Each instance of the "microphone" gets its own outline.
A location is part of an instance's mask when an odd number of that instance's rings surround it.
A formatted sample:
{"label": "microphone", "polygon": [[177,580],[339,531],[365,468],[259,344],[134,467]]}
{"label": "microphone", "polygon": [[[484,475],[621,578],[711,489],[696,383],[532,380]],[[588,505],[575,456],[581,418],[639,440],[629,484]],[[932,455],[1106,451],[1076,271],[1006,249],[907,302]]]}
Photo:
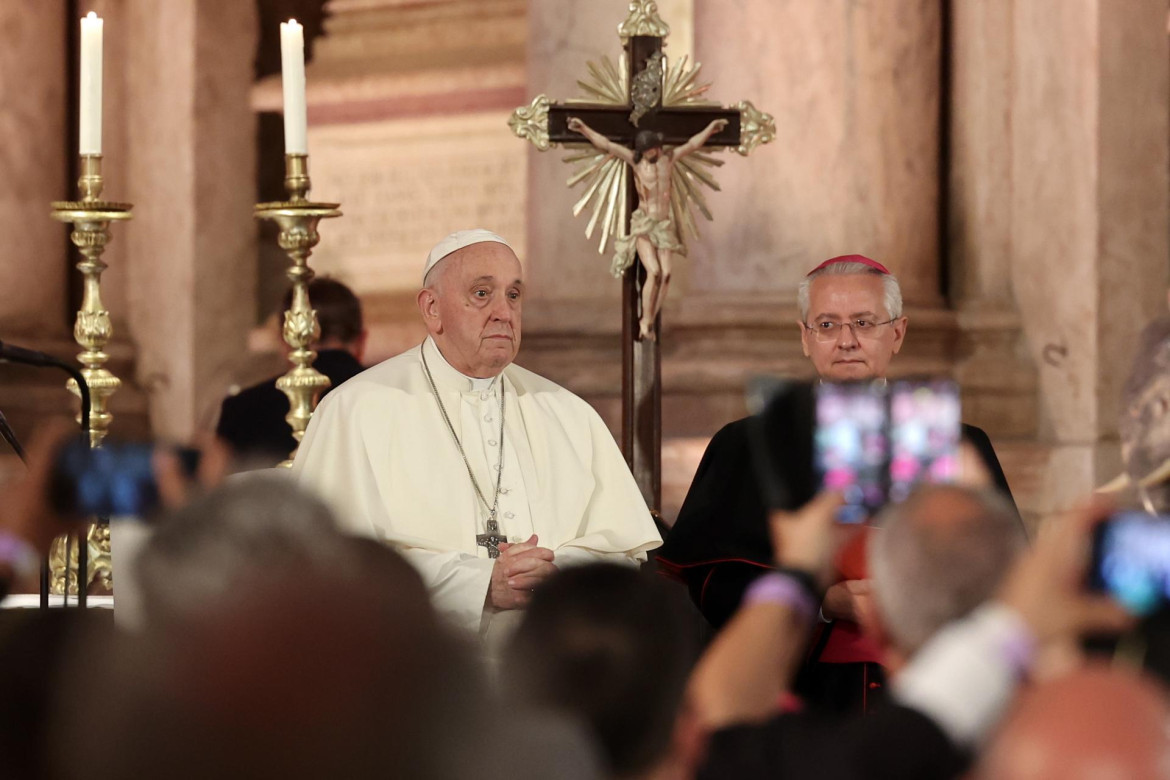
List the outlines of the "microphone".
{"label": "microphone", "polygon": [[[88,432],[90,423],[91,403],[89,387],[81,371],[74,365],[47,353],[16,346],[0,341],[0,362],[7,362],[31,365],[39,367],[53,367],[66,371],[76,382],[81,396],[81,427],[83,432]],[[47,560],[42,565],[40,581],[40,605],[42,609],[48,609],[49,583],[49,566]],[[87,559],[87,541],[81,537],[78,552],[78,561],[79,583],[85,579],[84,573],[88,570]],[[78,608],[85,608],[86,603],[85,587],[80,586],[78,596]],[[23,458],[23,452],[18,443],[10,440],[12,445]],[[67,566],[70,559],[69,543],[67,537],[66,548],[66,560]],[[66,575],[65,601],[68,601],[68,575]],[[11,432],[4,419],[4,428]]]}
{"label": "microphone", "polygon": [[66,365],[63,361],[47,353],[20,347],[0,341],[0,361],[26,364],[37,366],[51,366],[62,367]]}
{"label": "microphone", "polygon": [[0,341],[0,362],[7,362],[23,364],[41,367],[52,367],[60,369],[69,374],[77,383],[81,398],[81,426],[84,432],[89,430],[91,403],[90,393],[87,382],[79,369],[73,364],[65,361],[50,354],[17,346]]}

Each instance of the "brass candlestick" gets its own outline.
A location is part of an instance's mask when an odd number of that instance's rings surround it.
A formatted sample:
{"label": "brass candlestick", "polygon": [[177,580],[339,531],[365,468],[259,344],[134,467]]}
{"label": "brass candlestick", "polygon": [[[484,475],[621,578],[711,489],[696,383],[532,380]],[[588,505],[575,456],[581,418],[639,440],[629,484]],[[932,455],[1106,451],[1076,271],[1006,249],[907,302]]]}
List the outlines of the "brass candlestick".
{"label": "brass candlestick", "polygon": [[[131,204],[104,201],[100,199],[103,187],[102,155],[81,155],[79,181],[80,201],[53,202],[51,216],[59,221],[73,224],[71,239],[84,258],[76,265],[84,277],[83,300],[74,325],[74,337],[83,350],[78,356],[91,398],[88,434],[91,447],[99,447],[107,434],[112,418],[108,410],[108,400],[121,385],[121,381],[103,366],[110,358],[104,350],[113,333],[109,312],[102,305],[100,286],[102,272],[108,267],[101,259],[106,246],[112,238],[109,229],[110,222],[129,220],[131,216]],[[82,598],[90,579],[90,572],[107,587],[113,585],[108,527],[90,526],[86,539],[86,551],[90,562],[82,586],[67,575],[73,561],[65,561],[64,545],[59,539],[52,554],[53,592],[76,591]],[[80,395],[76,382],[69,379],[68,388],[75,394]]]}
{"label": "brass candlestick", "polygon": [[[313,202],[306,198],[311,187],[307,154],[285,154],[285,186],[290,198],[286,201],[256,204],[255,217],[274,220],[280,228],[278,243],[293,261],[286,275],[293,284],[292,302],[284,317],[283,338],[292,350],[289,360],[294,367],[277,381],[277,386],[289,399],[290,411],[286,417],[298,446],[311,417],[320,393],[330,386],[330,380],[312,367],[317,353],[309,348],[320,332],[315,309],[311,308],[307,286],[315,275],[307,263],[310,254],[319,241],[317,226],[321,219],[341,216],[339,204]],[[291,467],[295,450],[281,467]]]}
{"label": "brass candlestick", "polygon": [[[91,446],[98,447],[106,436],[112,417],[107,408],[108,399],[122,384],[104,365],[110,357],[103,351],[113,333],[109,313],[102,304],[100,289],[101,274],[108,266],[100,259],[111,238],[109,227],[111,222],[131,219],[131,204],[107,202],[99,199],[103,186],[100,155],[82,155],[79,185],[82,201],[52,203],[52,215],[56,220],[74,224],[70,239],[84,257],[76,266],[84,278],[83,300],[74,325],[74,337],[83,350],[78,356],[91,396],[91,410],[88,430]],[[67,385],[73,393],[79,394],[76,383],[71,379]]]}

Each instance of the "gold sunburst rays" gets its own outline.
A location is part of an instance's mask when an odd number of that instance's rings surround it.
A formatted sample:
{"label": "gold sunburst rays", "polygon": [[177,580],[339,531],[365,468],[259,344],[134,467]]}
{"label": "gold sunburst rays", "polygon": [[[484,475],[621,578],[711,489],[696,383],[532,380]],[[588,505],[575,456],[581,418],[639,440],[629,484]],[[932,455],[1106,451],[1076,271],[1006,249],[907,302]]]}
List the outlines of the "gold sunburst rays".
{"label": "gold sunburst rays", "polygon": [[713,221],[713,216],[708,206],[701,186],[708,187],[715,191],[720,191],[718,184],[706,169],[722,166],[723,161],[706,154],[698,153],[678,161],[672,172],[671,208],[677,229],[678,239],[685,247],[688,235],[696,239],[701,237],[694,211],[697,209],[708,221]]}
{"label": "gold sunburst rays", "polygon": [[703,97],[712,84],[699,84],[698,81],[702,66],[698,62],[691,66],[686,55],[673,64],[668,64],[664,79],[662,104],[667,107],[684,106],[708,106],[716,103]]}
{"label": "gold sunburst rays", "polygon": [[625,236],[629,167],[622,161],[610,155],[593,150],[590,146],[568,156],[566,162],[577,163],[578,167],[568,181],[570,187],[586,182],[585,192],[573,206],[573,215],[578,216],[588,208],[593,207],[585,233],[589,240],[600,222],[601,234],[597,253],[602,254],[606,251],[610,237]]}
{"label": "gold sunburst rays", "polygon": [[564,103],[578,105],[585,104],[626,105],[630,102],[629,93],[628,62],[624,53],[616,64],[607,56],[603,56],[599,64],[591,61],[586,63],[590,78],[577,81],[578,87],[585,93],[584,97],[568,99]]}

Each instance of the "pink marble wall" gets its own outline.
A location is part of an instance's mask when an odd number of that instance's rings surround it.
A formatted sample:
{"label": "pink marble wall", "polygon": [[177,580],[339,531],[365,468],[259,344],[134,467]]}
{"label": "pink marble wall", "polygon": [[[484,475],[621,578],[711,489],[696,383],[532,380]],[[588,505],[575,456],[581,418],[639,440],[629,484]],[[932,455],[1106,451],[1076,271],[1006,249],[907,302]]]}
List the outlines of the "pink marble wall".
{"label": "pink marble wall", "polygon": [[715,83],[710,96],[727,105],[745,98],[776,117],[777,139],[745,160],[733,154],[717,175],[724,191],[713,198],[714,223],[703,226],[704,237],[693,253],[690,288],[694,291],[792,290],[808,268],[833,255],[856,252],[879,258],[900,275],[908,302],[938,304],[938,156],[940,5],[934,0],[779,2],[772,0],[741,0],[735,3],[698,3],[695,10],[696,53],[706,79]]}
{"label": "pink marble wall", "polygon": [[[598,255],[596,241],[586,241],[584,233],[588,217],[573,219],[572,206],[580,196],[580,187],[571,191],[565,185],[572,169],[561,161],[566,154],[558,148],[544,153],[530,149],[528,169],[528,201],[529,215],[527,268],[533,325],[564,326],[564,309],[556,302],[570,299],[579,301],[597,317],[613,323],[613,330],[620,330],[621,284],[608,274],[611,254]],[[622,52],[616,26],[627,16],[627,0],[595,0],[567,3],[562,0],[529,0],[528,96],[544,93],[558,101],[579,96],[581,92],[576,82],[587,75],[586,63],[607,54],[615,63]]]}
{"label": "pink marble wall", "polygon": [[158,436],[183,439],[210,423],[228,380],[233,358],[243,351],[254,305],[254,119],[249,103],[256,29],[253,5],[232,0],[201,0],[185,3],[158,3],[153,0],[128,0],[128,23],[134,45],[130,53],[126,119],[130,128],[129,196],[136,204],[130,239],[130,318],[133,338],[138,350],[138,378],[149,394],[152,425]]}
{"label": "pink marble wall", "polygon": [[948,243],[952,294],[960,307],[1014,311],[1015,305],[1011,281],[1012,219],[1012,89],[1014,40],[1012,18],[1014,0],[983,0],[973,3],[962,0],[951,0],[952,47],[948,55],[951,74],[951,128],[948,179]]}
{"label": "pink marble wall", "polygon": [[0,264],[0,340],[23,336],[45,339],[66,336],[66,234],[62,225],[49,218],[49,202],[72,197],[72,187],[67,184],[65,115],[66,85],[63,4],[36,0],[11,0],[0,5],[0,125],[0,221],[0,232],[5,236],[4,256]]}
{"label": "pink marble wall", "polygon": [[1039,369],[1041,438],[1050,444],[1051,461],[1043,488],[1052,507],[1067,503],[1088,485],[1105,481],[1116,467],[1116,425],[1120,387],[1131,365],[1134,341],[1143,324],[1165,306],[1168,247],[1168,105],[1170,97],[1165,3],[1157,1],[1064,3],[1060,0],[1032,0],[1014,3],[1012,126],[1012,280],[1031,356]]}

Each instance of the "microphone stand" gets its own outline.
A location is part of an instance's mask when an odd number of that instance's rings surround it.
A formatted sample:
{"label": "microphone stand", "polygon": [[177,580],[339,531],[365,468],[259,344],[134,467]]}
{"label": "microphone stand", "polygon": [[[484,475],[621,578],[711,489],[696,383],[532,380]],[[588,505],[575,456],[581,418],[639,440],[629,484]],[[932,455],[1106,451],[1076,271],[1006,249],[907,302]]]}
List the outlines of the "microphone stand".
{"label": "microphone stand", "polygon": [[[89,430],[91,407],[90,389],[80,369],[49,354],[0,343],[0,362],[11,362],[43,367],[53,367],[65,371],[76,381],[81,401],[81,412],[80,425],[83,433]],[[86,609],[85,574],[88,567],[88,547],[86,539],[80,537],[78,551],[78,608]],[[0,434],[22,460],[27,464],[26,454],[4,416],[0,412]],[[42,566],[40,581],[40,608],[47,609],[49,605],[50,575],[50,563],[47,557]],[[68,604],[68,584],[69,548],[66,544],[66,571],[64,591],[64,605]]]}

